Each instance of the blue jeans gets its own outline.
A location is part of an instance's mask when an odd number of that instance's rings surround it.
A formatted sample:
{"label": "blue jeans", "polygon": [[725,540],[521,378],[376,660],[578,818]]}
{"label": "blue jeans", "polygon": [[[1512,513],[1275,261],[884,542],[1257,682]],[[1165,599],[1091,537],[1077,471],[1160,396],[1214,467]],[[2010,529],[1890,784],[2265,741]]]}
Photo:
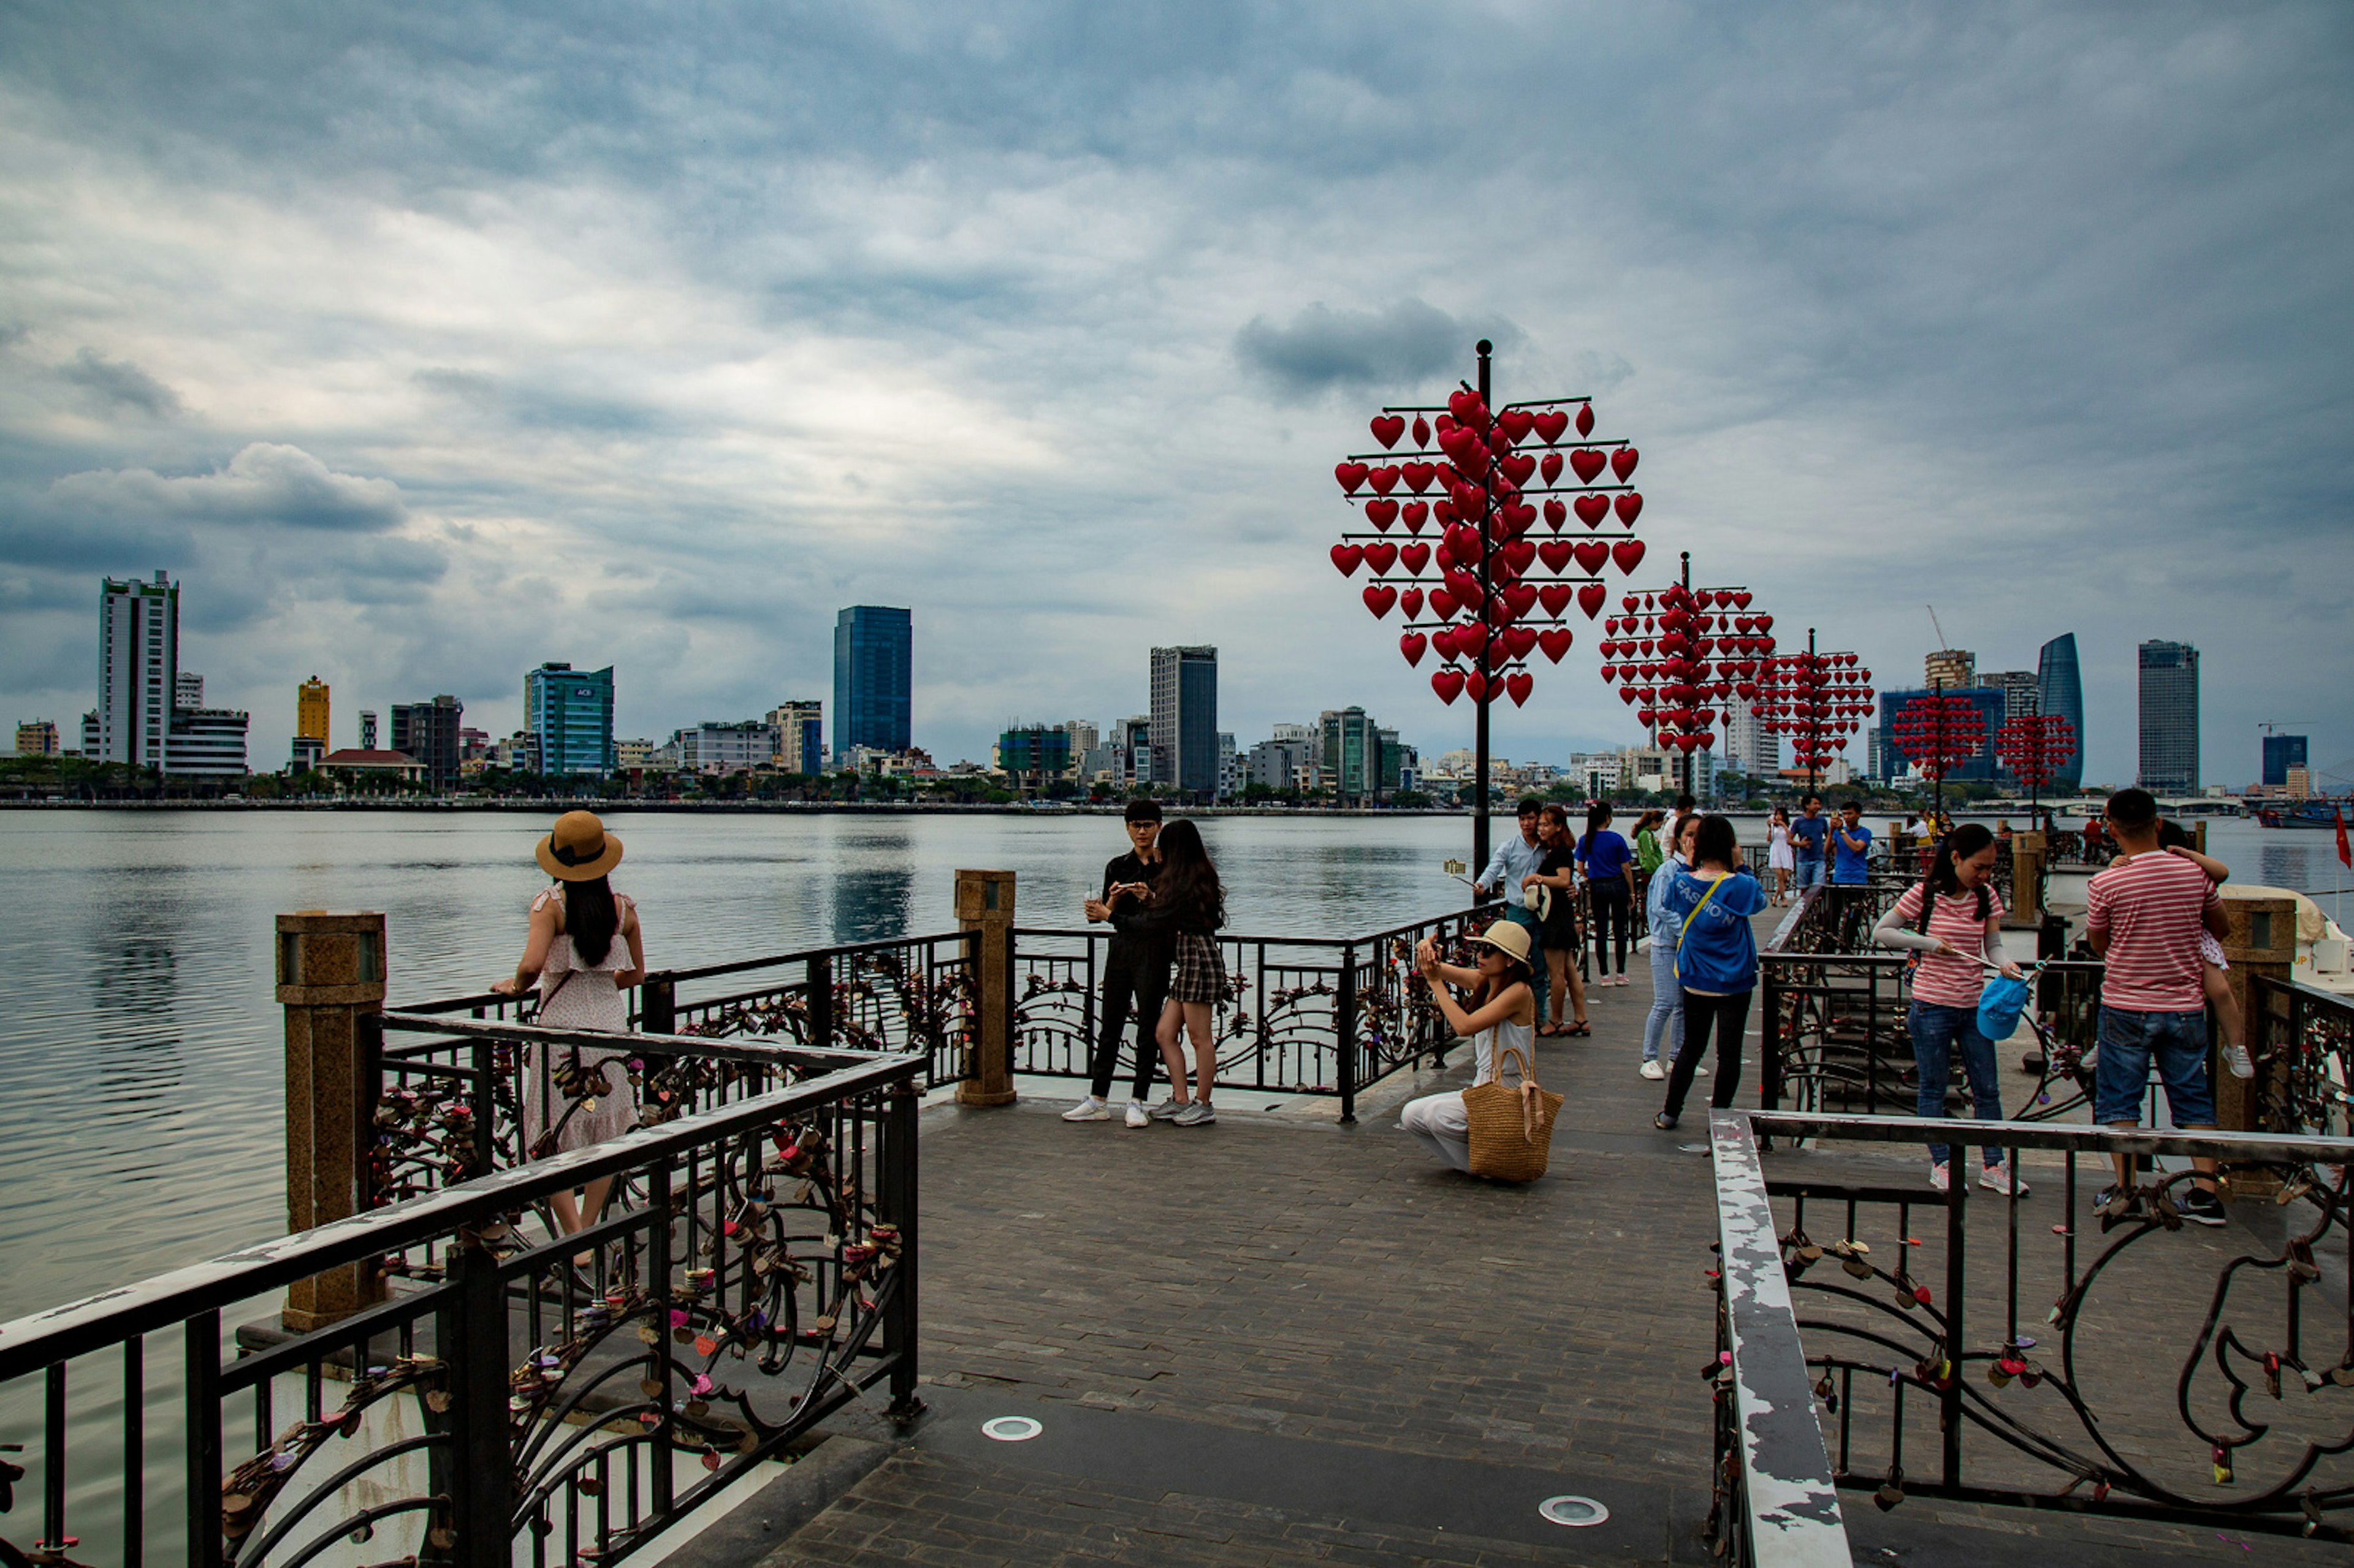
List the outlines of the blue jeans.
{"label": "blue jeans", "polygon": [[1825,861],[1819,857],[1810,859],[1800,855],[1796,861],[1794,884],[1795,889],[1801,890],[1823,884],[1825,877]]}
{"label": "blue jeans", "polygon": [[1670,1062],[1683,1041],[1682,991],[1676,973],[1677,946],[1654,933],[1649,948],[1653,1000],[1643,1029],[1642,1061],[1649,1063],[1659,1058],[1662,1035],[1668,1039]]}
{"label": "blue jeans", "polygon": [[2216,1118],[2208,1068],[2209,1045],[2205,1012],[2136,1012],[2103,1005],[2095,1071],[2094,1121],[2104,1126],[2138,1125],[2152,1057],[2156,1059],[2176,1128],[2212,1128]]}
{"label": "blue jeans", "polygon": [[[1987,1121],[2003,1120],[1994,1045],[1978,1031],[1976,1009],[1914,1001],[1910,1006],[1908,1024],[1918,1075],[1916,1114],[1923,1118],[1944,1117],[1953,1058],[1958,1054],[1972,1095],[1974,1118]],[[2004,1152],[1991,1144],[1983,1149],[1983,1162],[1989,1168],[2001,1164]],[[1930,1156],[1939,1166],[1946,1163],[1952,1152],[1949,1145],[1930,1145]]]}

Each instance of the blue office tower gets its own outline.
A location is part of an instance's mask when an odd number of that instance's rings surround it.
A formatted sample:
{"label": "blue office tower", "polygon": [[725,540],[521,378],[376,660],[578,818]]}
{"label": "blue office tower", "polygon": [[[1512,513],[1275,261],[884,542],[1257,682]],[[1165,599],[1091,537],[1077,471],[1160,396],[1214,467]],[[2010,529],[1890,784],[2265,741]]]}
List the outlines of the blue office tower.
{"label": "blue office tower", "polygon": [[840,610],[835,633],[833,691],[835,754],[840,757],[859,747],[900,753],[911,747],[912,667],[912,611],[903,608],[854,606]]}
{"label": "blue office tower", "polygon": [[1980,723],[1980,737],[1972,756],[1955,766],[1947,775],[1948,780],[1993,782],[1998,778],[1998,761],[1993,746],[2005,717],[2006,695],[1999,687],[1974,686],[1941,689],[1924,688],[1883,691],[1880,694],[1875,744],[1879,777],[1884,783],[1903,776],[1912,764],[1895,744],[1895,721],[1904,707],[1914,701],[1935,695],[1964,698],[1975,707]]}
{"label": "blue office tower", "polygon": [[2282,787],[2287,785],[2289,769],[2308,768],[2308,736],[2301,735],[2275,734],[2262,736],[2262,781],[2264,786]]}
{"label": "blue office tower", "polygon": [[2048,787],[2060,791],[2073,791],[2081,786],[2084,744],[2084,715],[2077,652],[2073,632],[2050,641],[2041,650],[2038,678],[2039,713],[2062,718],[2069,724],[2073,738],[2073,747],[2057,767]]}
{"label": "blue office tower", "polygon": [[[537,744],[538,771],[547,777],[604,777],[615,765],[613,736],[614,667],[576,672],[568,662],[548,662],[525,673],[525,729]],[[447,716],[450,778],[454,781],[457,768],[456,717]],[[395,736],[401,734],[401,710],[395,708]]]}

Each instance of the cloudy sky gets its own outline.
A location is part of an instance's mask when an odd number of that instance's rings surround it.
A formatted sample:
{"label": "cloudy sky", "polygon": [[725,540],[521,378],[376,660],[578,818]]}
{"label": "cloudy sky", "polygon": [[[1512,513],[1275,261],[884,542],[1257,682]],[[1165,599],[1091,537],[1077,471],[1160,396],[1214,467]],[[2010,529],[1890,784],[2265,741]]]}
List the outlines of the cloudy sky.
{"label": "cloudy sky", "polygon": [[[2354,11],[2341,5],[118,5],[48,0],[0,16],[0,688],[14,716],[71,721],[94,700],[97,579],[168,568],[185,583],[183,662],[252,717],[256,763],[282,758],[302,676],[332,681],[341,745],[358,709],[451,691],[494,733],[518,722],[522,671],[543,658],[619,667],[620,732],[649,736],[829,691],[832,620],[850,602],[915,608],[919,744],[979,758],[1002,722],[1140,712],[1153,643],[1219,646],[1223,722],[1246,744],[1278,722],[1357,702],[1432,753],[1468,739],[1468,705],[1444,709],[1324,558],[1346,515],[1330,471],[1382,401],[1437,399],[1492,335],[1502,397],[1592,394],[1604,427],[1639,444],[1651,569],[1691,549],[1700,580],[1748,583],[1784,630],[1857,651],[1889,681],[1936,645],[1925,605],[1985,668],[2031,667],[2044,639],[2073,630],[2084,654],[2091,778],[2123,780],[2135,768],[2134,643],[2170,637],[2203,649],[2206,778],[2238,785],[2254,773],[2258,721],[2285,720],[2354,774],[2345,616],[2354,569]],[[1498,727],[1500,752],[1535,758],[1638,737],[1580,643]]]}

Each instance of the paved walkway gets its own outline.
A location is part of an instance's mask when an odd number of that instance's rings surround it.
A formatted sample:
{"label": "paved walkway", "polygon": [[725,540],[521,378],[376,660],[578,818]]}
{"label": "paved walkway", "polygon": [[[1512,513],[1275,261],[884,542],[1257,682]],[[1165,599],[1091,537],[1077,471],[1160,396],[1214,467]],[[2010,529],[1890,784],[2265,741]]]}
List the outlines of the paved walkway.
{"label": "paved walkway", "polygon": [[[1702,1563],[1712,1409],[1701,1375],[1713,1360],[1711,1174],[1692,1129],[1704,1124],[1705,1079],[1680,1135],[1649,1128],[1661,1087],[1634,1071],[1649,987],[1639,966],[1633,985],[1593,993],[1594,1039],[1543,1043],[1541,1078],[1565,1095],[1551,1178],[1525,1189],[1479,1184],[1439,1169],[1395,1125],[1406,1094],[1466,1081],[1462,1066],[1422,1085],[1385,1085],[1351,1128],[1286,1106],[1193,1130],[1060,1122],[1061,1100],[928,1115],[924,1134],[923,1354],[932,1414],[910,1440],[765,1559],[766,1568],[892,1563]],[[1849,1499],[1860,1562],[1983,1563],[2036,1535],[2035,1562],[2249,1561],[2208,1532],[1910,1504],[1886,1516]],[[1600,1499],[1613,1518],[1594,1530],[1564,1530],[1536,1516],[1540,1501],[1560,1492]],[[980,1423],[1006,1414],[1035,1416],[1044,1434],[1027,1444],[988,1441]],[[1862,1155],[1881,1181],[1917,1181],[1919,1156]],[[2308,1561],[2301,1543],[2252,1537],[2267,1562]],[[1755,1037],[1741,1104],[1755,1103]]]}

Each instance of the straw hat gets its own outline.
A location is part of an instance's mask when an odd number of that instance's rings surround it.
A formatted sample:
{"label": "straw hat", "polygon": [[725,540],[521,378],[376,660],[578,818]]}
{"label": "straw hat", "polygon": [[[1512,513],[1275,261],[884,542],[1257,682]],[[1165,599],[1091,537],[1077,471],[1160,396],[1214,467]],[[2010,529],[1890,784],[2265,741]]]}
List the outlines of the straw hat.
{"label": "straw hat", "polygon": [[535,856],[541,867],[556,879],[569,882],[584,882],[604,876],[623,858],[622,842],[605,831],[599,819],[591,812],[575,810],[558,817],[550,834],[535,847]]}
{"label": "straw hat", "polygon": [[1527,928],[1512,921],[1500,918],[1495,921],[1483,932],[1469,938],[1471,942],[1492,947],[1525,966],[1531,965],[1531,938]]}

